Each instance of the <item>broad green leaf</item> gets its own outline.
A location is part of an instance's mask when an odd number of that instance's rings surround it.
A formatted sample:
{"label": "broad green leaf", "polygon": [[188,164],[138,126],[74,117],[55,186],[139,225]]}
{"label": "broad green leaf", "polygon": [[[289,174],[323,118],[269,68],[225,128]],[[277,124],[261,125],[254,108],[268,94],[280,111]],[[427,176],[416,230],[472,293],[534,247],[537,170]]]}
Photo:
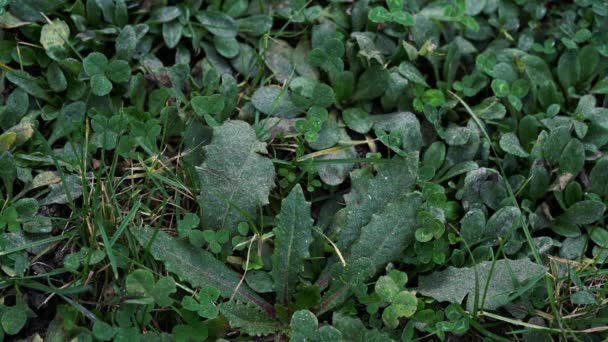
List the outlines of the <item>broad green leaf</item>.
{"label": "broad green leaf", "polygon": [[128,62],[120,59],[116,59],[109,63],[108,68],[106,75],[112,82],[119,83],[124,83],[130,80],[131,72]]}
{"label": "broad green leaf", "polygon": [[291,100],[289,91],[285,88],[271,87],[270,86],[257,88],[252,97],[252,103],[256,109],[265,114],[277,117],[286,118],[293,118],[298,116],[300,112],[298,108],[294,106]]}
{"label": "broad green leaf", "polygon": [[158,282],[154,282],[154,276],[149,270],[139,269],[131,273],[126,278],[126,286],[127,292],[134,296],[143,296],[129,301],[141,304],[151,304],[155,303],[161,307],[168,307],[174,302],[170,297],[171,294],[176,292],[176,286],[172,277],[161,277]]}
{"label": "broad green leaf", "polygon": [[402,75],[410,81],[427,87],[429,86],[421,72],[410,62],[402,62],[399,66],[398,71]]}
{"label": "broad green leaf", "polygon": [[18,307],[11,307],[5,310],[4,309],[0,321],[1,325],[7,335],[14,335],[18,333],[25,326],[27,319],[27,314],[24,308]]}
{"label": "broad green leaf", "polygon": [[[320,163],[317,167],[320,179],[326,184],[334,186],[342,184],[348,177],[349,172],[350,172],[356,164],[343,161],[336,163]],[[350,147],[332,153],[326,154],[318,158],[318,160],[326,161],[333,160],[342,160],[356,158],[357,154],[354,148]]]}
{"label": "broad green leaf", "polygon": [[577,51],[570,50],[564,52],[560,58],[557,65],[557,74],[560,82],[565,89],[569,87],[574,85],[578,80],[580,76],[581,67],[578,61]]}
{"label": "broad green leaf", "polygon": [[126,25],[120,32],[115,42],[116,58],[126,60],[130,60],[134,55],[137,43],[137,34],[135,30],[132,25]]}
{"label": "broad green leaf", "polygon": [[359,77],[353,98],[356,100],[369,100],[380,96],[385,92],[389,82],[389,71],[379,64],[373,64],[370,68],[365,70],[361,76]]}
{"label": "broad green leaf", "polygon": [[70,32],[69,27],[65,22],[59,19],[56,19],[51,22],[44,25],[41,30],[40,35],[40,42],[45,50],[49,50],[53,48],[59,48],[63,47],[66,41],[68,40]]}
{"label": "broad green leaf", "polygon": [[161,6],[152,12],[150,16],[150,20],[160,22],[167,22],[177,18],[182,14],[179,8],[175,6]]}
{"label": "broad green leaf", "polygon": [[6,72],[6,78],[11,82],[29,94],[33,96],[46,101],[50,101],[50,98],[47,93],[40,85],[38,81],[28,73],[24,71],[20,70],[11,70]]}
{"label": "broad green leaf", "polygon": [[392,17],[391,13],[385,8],[384,7],[376,6],[378,7],[374,7],[369,13],[368,16],[371,21],[377,23],[384,23],[390,21]]}
{"label": "broad green leaf", "polygon": [[391,305],[384,309],[382,316],[382,319],[388,328],[395,329],[399,324],[399,318],[411,317],[416,312],[418,305],[418,301],[414,293],[407,291],[402,291],[395,295]]}
{"label": "broad green leaf", "polygon": [[483,100],[479,105],[473,107],[472,109],[476,115],[483,119],[488,120],[498,120],[504,118],[506,114],[506,109],[503,104],[500,103],[500,100],[495,97],[491,97]]}
{"label": "broad green leaf", "polygon": [[100,320],[97,320],[93,325],[92,332],[94,337],[102,341],[107,341],[112,340],[112,339],[116,333],[116,329],[112,326]]}
{"label": "broad green leaf", "polygon": [[318,329],[318,321],[315,315],[311,312],[307,310],[298,310],[292,316],[290,322],[290,326],[292,330],[290,341],[296,342],[319,341],[342,341],[342,335],[340,331],[331,326],[323,326]]}
{"label": "broad green leaf", "polygon": [[380,115],[375,115],[370,118],[374,123],[374,128],[384,130],[393,133],[400,133],[401,137],[401,148],[407,152],[414,152],[419,150],[423,144],[420,123],[417,117],[412,112],[398,112],[400,113],[395,113]]}
{"label": "broad green leaf", "polygon": [[561,154],[559,161],[559,165],[561,173],[568,173],[576,176],[583,168],[585,160],[585,150],[583,144],[577,139],[571,139],[564,148]]}
{"label": "broad green leaf", "polygon": [[363,134],[367,133],[373,127],[373,122],[370,118],[369,114],[361,108],[350,108],[342,112],[342,117],[347,127],[358,133]]}
{"label": "broad green leaf", "polygon": [[401,253],[410,245],[414,243],[414,234],[416,226],[416,212],[422,202],[422,196],[418,193],[410,193],[394,202],[388,203],[384,202],[385,209],[372,216],[368,224],[361,228],[361,233],[359,237],[353,244],[347,257],[347,260],[354,260],[365,257],[370,258],[377,271],[390,261],[396,260]]}
{"label": "broad green leaf", "polygon": [[[512,293],[523,287],[526,282],[533,281],[538,281],[547,270],[544,266],[532,262],[527,259],[511,260],[499,260],[494,264],[490,261],[482,262],[472,267],[464,268],[449,267],[445,270],[436,272],[426,276],[419,276],[419,286],[415,290],[423,295],[428,296],[440,302],[450,302],[460,304],[467,295],[468,297],[466,306],[468,310],[473,310],[477,301],[477,308],[489,310],[495,310],[507,303]],[[486,285],[485,301],[482,306],[482,299]],[[478,278],[476,283],[476,274]]]}
{"label": "broad green leaf", "polygon": [[300,185],[297,185],[291,192],[282,202],[280,214],[278,216],[278,221],[277,225],[273,230],[275,236],[274,243],[274,253],[272,257],[272,269],[271,273],[273,277],[277,296],[277,302],[287,307],[292,295],[295,290],[299,272],[303,269],[303,262],[309,255],[309,248],[312,241],[312,229],[313,221],[310,215],[310,204],[306,201]]}
{"label": "broad green leaf", "polygon": [[224,108],[225,104],[224,97],[220,94],[214,94],[207,96],[197,96],[191,99],[191,103],[192,107],[197,114],[201,116],[208,115],[219,115]]}
{"label": "broad green leaf", "polygon": [[219,308],[221,313],[225,316],[232,328],[238,328],[243,333],[253,336],[263,336],[272,334],[281,331],[281,324],[260,310],[252,306],[235,301],[231,301],[220,304]]}
{"label": "broad green leaf", "polygon": [[0,153],[0,176],[8,193],[12,195],[13,189],[13,183],[17,178],[17,166],[15,160],[10,152],[5,151]]}
{"label": "broad green leaf", "polygon": [[517,136],[513,133],[509,132],[510,133],[503,134],[500,139],[499,143],[501,148],[506,152],[513,155],[524,158],[528,157],[529,155],[522,147]]}
{"label": "broad green leaf", "polygon": [[57,63],[54,62],[49,65],[47,72],[47,81],[52,90],[56,92],[61,92],[67,89],[67,81],[65,76],[63,72]]}
{"label": "broad green leaf", "polygon": [[338,245],[341,250],[347,250],[354,241],[358,239],[362,228],[368,224],[374,215],[379,213],[385,208],[386,204],[396,201],[401,198],[403,194],[410,191],[415,183],[417,173],[418,153],[412,153],[405,158],[396,157],[392,159],[390,163],[377,165],[377,173],[375,177],[361,176],[357,173],[351,175],[351,181],[353,185],[350,193],[345,197],[346,201],[346,206],[344,210],[346,214],[346,221],[345,225],[342,229],[338,241]]}
{"label": "broad green leaf", "polygon": [[428,166],[437,171],[443,164],[445,160],[446,148],[444,144],[440,141],[436,141],[430,145],[424,154],[423,161],[424,166]]}
{"label": "broad green leaf", "polygon": [[245,284],[239,284],[241,276],[223,263],[215,258],[211,253],[193,246],[186,241],[179,240],[161,232],[156,232],[149,228],[132,228],[131,232],[142,247],[146,247],[150,244],[150,240],[154,238],[149,250],[154,258],[164,263],[167,270],[177,275],[180,280],[189,282],[193,286],[197,288],[208,287],[217,288],[225,299],[234,296],[238,300],[256,305],[269,315],[274,315],[274,308],[263,299],[256,294]]}
{"label": "broad green leaf", "polygon": [[510,92],[509,86],[507,82],[501,79],[496,79],[492,81],[491,86],[493,91],[496,96],[501,97],[506,97]]}
{"label": "broad green leaf", "polygon": [[519,98],[523,98],[524,97],[528,94],[530,89],[530,85],[528,81],[524,79],[518,79],[512,83],[511,86],[511,94]]}
{"label": "broad green leaf", "polygon": [[442,91],[437,89],[430,89],[425,91],[423,96],[422,99],[425,103],[435,107],[442,106],[445,102],[445,97]]}
{"label": "broad green leaf", "polygon": [[83,60],[83,64],[84,70],[88,76],[100,75],[104,75],[108,68],[108,61],[107,57],[103,54],[98,52],[92,52]]}
{"label": "broad green leaf", "polygon": [[608,158],[603,158],[598,160],[591,170],[589,177],[591,183],[591,187],[592,191],[601,196],[608,196]]}
{"label": "broad green leaf", "polygon": [[264,61],[266,65],[273,73],[276,80],[282,83],[287,81],[289,78],[294,76],[295,66],[293,59],[294,50],[286,41],[273,39],[274,40],[269,41],[269,45],[266,51]]}
{"label": "broad green leaf", "polygon": [[493,238],[508,238],[511,233],[521,224],[520,220],[521,216],[520,210],[517,207],[509,206],[503,208],[499,210],[491,216],[488,220],[485,230],[487,236]]}
{"label": "broad green leaf", "polygon": [[163,23],[162,28],[162,36],[165,43],[168,48],[173,49],[178,45],[183,33],[183,26],[180,21],[174,20],[176,21],[171,21]]}
{"label": "broad green leaf", "polygon": [[205,159],[202,165],[197,168],[201,191],[198,200],[202,210],[202,221],[206,227],[218,229],[227,229],[234,232],[239,223],[250,219],[254,221],[258,214],[260,207],[268,203],[269,192],[275,186],[274,182],[275,174],[273,163],[259,153],[267,153],[266,144],[259,141],[253,129],[248,123],[234,120],[225,122],[222,126],[214,128],[213,136],[210,144],[204,147]]}
{"label": "broad green leaf", "polygon": [[379,277],[374,286],[374,290],[380,297],[383,301],[388,303],[392,302],[393,298],[398,294],[404,284],[399,284],[389,275]]}
{"label": "broad green leaf", "polygon": [[606,209],[606,205],[600,201],[592,200],[585,200],[576,203],[569,207],[566,212],[559,216],[558,219],[561,222],[568,224],[589,224],[593,223],[602,218],[604,213]]}
{"label": "broad green leaf", "polygon": [[214,35],[227,38],[231,38],[236,36],[237,32],[237,24],[235,20],[231,17],[221,12],[213,10],[206,10],[208,11],[203,11],[196,15],[197,20],[210,32]]}
{"label": "broad green leaf", "polygon": [[113,88],[112,84],[109,79],[105,75],[97,74],[92,76],[90,81],[91,83],[91,89],[93,93],[98,96],[104,96],[109,94]]}
{"label": "broad green leaf", "polygon": [[218,53],[224,57],[229,58],[233,58],[237,56],[240,50],[240,46],[238,40],[235,38],[225,38],[217,36],[214,36],[214,45]]}

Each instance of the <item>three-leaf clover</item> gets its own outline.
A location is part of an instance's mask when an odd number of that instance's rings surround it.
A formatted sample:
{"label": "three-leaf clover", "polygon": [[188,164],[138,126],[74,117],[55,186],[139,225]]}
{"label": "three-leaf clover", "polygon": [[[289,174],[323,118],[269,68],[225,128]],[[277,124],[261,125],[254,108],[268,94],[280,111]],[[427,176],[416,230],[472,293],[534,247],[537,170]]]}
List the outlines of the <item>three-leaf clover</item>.
{"label": "three-leaf clover", "polygon": [[502,98],[506,97],[511,105],[517,110],[522,110],[522,103],[521,99],[525,97],[528,93],[530,89],[530,85],[528,81],[524,79],[518,79],[514,81],[510,86],[507,81],[500,79],[494,79],[491,84],[492,90],[496,96]]}
{"label": "three-leaf clover", "polygon": [[405,290],[405,286],[408,280],[407,274],[396,270],[392,270],[387,275],[379,277],[375,285],[374,291],[381,301],[389,304],[384,310],[382,316],[383,321],[389,328],[393,329],[397,327],[399,322],[399,318],[406,317],[410,317],[417,311],[417,300],[414,293]]}
{"label": "three-leaf clover", "polygon": [[296,121],[295,127],[298,132],[304,134],[305,139],[310,142],[313,142],[317,140],[320,132],[324,124],[327,120],[329,116],[328,112],[325,108],[321,107],[314,106],[309,110],[307,114],[307,118]]}
{"label": "three-leaf clover", "polygon": [[13,207],[7,207],[0,216],[0,229],[4,229],[6,226],[9,232],[15,232],[19,231],[20,227],[20,223],[18,217],[19,216],[17,210]]}
{"label": "three-leaf clover", "polygon": [[107,58],[104,54],[97,52],[91,52],[83,61],[84,72],[90,77],[90,84],[93,94],[100,96],[104,96],[110,93],[113,88],[113,83],[125,83],[130,80],[131,72],[128,62],[124,60],[116,59],[109,62]]}
{"label": "three-leaf clover", "polygon": [[407,12],[403,10],[403,0],[387,0],[388,10],[381,6],[374,7],[368,14],[368,18],[375,23],[381,23],[392,22],[400,24],[404,26],[414,26],[414,19],[412,15]]}
{"label": "three-leaf clover", "polygon": [[131,299],[127,302],[139,304],[156,304],[161,307],[166,307],[171,305],[173,301],[169,296],[176,291],[175,281],[170,277],[162,277],[156,283],[154,280],[154,276],[150,271],[142,269],[137,269],[126,277],[126,287],[128,294],[140,296],[135,299]]}
{"label": "three-leaf clover", "polygon": [[199,316],[206,318],[213,318],[218,317],[219,311],[215,303],[218,299],[220,295],[220,291],[216,288],[212,287],[205,287],[200,290],[196,297],[192,297],[188,296],[183,297],[181,303],[183,308],[189,311],[197,312]]}
{"label": "three-leaf clover", "polygon": [[342,58],[345,52],[344,45],[339,39],[333,38],[325,41],[322,46],[314,49],[310,52],[309,57],[310,63],[321,68],[331,76],[335,76],[336,75],[344,70],[344,64]]}
{"label": "three-leaf clover", "polygon": [[220,253],[222,248],[222,244],[228,242],[229,238],[229,231],[225,230],[214,231],[209,229],[202,232],[202,236],[207,243],[208,243],[210,248],[213,253]]}

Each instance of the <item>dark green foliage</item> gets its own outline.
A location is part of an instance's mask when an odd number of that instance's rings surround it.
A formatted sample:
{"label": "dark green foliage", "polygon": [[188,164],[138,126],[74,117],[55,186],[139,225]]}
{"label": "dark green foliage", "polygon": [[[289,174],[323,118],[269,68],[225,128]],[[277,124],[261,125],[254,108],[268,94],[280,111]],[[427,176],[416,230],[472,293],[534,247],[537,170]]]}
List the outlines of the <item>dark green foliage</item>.
{"label": "dark green foliage", "polygon": [[535,0],[367,0],[355,1],[171,0],[0,0],[0,340],[51,340],[301,341],[532,340],[605,340],[608,313],[605,287],[608,241],[605,218],[608,196],[608,6],[604,0],[549,1]]}

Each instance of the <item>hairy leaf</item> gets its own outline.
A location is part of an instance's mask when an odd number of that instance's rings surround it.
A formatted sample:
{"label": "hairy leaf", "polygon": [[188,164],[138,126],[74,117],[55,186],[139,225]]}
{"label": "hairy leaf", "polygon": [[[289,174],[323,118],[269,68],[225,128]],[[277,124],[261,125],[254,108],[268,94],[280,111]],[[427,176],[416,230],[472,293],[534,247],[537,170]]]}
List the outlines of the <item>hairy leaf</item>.
{"label": "hairy leaf", "polygon": [[268,335],[280,331],[281,327],[279,322],[271,318],[263,312],[256,308],[236,301],[222,303],[219,307],[220,311],[228,320],[232,328],[239,328],[241,332],[253,336],[259,336]]}
{"label": "hairy leaf", "polygon": [[[194,287],[205,287],[209,286],[217,288],[223,297],[228,298],[232,296],[238,300],[256,305],[269,315],[274,315],[274,308],[244,284],[239,285],[240,275],[229,268],[207,251],[194,247],[186,241],[179,240],[159,231],[150,246],[150,252],[154,258],[164,263],[167,270],[175,274],[183,281],[187,281]],[[150,228],[140,228],[130,230],[142,247],[147,247],[156,233]]]}
{"label": "hairy leaf", "polygon": [[248,123],[234,120],[226,122],[221,126],[214,128],[212,142],[204,148],[205,160],[201,166],[197,168],[201,190],[198,200],[202,210],[203,224],[208,227],[220,229],[225,228],[234,232],[238,223],[250,219],[255,220],[259,207],[268,203],[268,196],[270,191],[274,186],[275,171],[272,162],[258,153],[267,153],[266,144],[258,141],[254,130]]}
{"label": "hairy leaf", "polygon": [[[446,270],[419,277],[419,287],[415,290],[422,294],[431,297],[440,302],[447,301],[460,304],[467,295],[467,310],[473,310],[475,303],[475,299],[477,295],[478,307],[489,310],[497,309],[507,303],[511,293],[522,287],[525,282],[538,280],[548,269],[543,266],[532,262],[527,259],[511,260],[504,259],[497,261],[493,268],[491,261],[482,262],[473,267],[463,268],[448,267]],[[485,296],[485,301],[482,308],[481,303],[485,286],[489,282]],[[476,282],[476,273],[478,277],[478,282]]]}
{"label": "hairy leaf", "polygon": [[298,278],[298,274],[303,267],[303,260],[309,256],[309,247],[312,241],[312,229],[313,221],[310,216],[310,204],[306,202],[303,191],[298,184],[287,197],[283,200],[280,215],[279,213],[277,227],[274,228],[275,239],[274,241],[275,249],[272,258],[272,275],[274,280],[278,303],[287,306],[291,296],[295,289]]}

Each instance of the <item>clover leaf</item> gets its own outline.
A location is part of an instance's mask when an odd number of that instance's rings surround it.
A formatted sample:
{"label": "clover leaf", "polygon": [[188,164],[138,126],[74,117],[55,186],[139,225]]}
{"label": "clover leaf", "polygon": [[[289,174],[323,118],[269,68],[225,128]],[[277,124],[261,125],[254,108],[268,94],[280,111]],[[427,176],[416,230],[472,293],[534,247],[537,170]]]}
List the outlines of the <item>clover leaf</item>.
{"label": "clover leaf", "polygon": [[161,277],[156,283],[154,280],[154,276],[150,271],[142,269],[138,269],[128,275],[126,279],[126,288],[128,293],[138,297],[127,301],[131,303],[142,304],[156,304],[160,307],[165,307],[169,306],[173,303],[173,299],[169,296],[176,291],[175,281],[170,277]]}
{"label": "clover leaf", "polygon": [[219,310],[215,303],[219,299],[220,293],[218,289],[211,287],[206,287],[201,289],[199,293],[194,297],[187,296],[183,297],[181,303],[183,308],[189,311],[193,311],[197,313],[200,317],[207,318],[214,318],[218,316]]}
{"label": "clover leaf", "polygon": [[393,22],[405,26],[414,26],[414,19],[412,15],[407,12],[403,10],[404,0],[387,0],[388,10],[384,7],[378,6],[371,9],[368,14],[368,17],[372,22],[379,23]]}
{"label": "clover leaf", "polygon": [[90,77],[90,84],[93,94],[100,96],[104,96],[109,94],[113,88],[113,83],[124,83],[130,80],[131,75],[131,71],[127,61],[116,59],[109,62],[107,58],[104,54],[97,52],[91,52],[83,61],[84,72]]}
{"label": "clover leaf", "polygon": [[344,70],[344,64],[342,58],[345,52],[344,45],[338,38],[332,38],[325,41],[322,46],[312,50],[309,55],[309,60],[311,64],[320,67],[332,77],[334,77]]}

